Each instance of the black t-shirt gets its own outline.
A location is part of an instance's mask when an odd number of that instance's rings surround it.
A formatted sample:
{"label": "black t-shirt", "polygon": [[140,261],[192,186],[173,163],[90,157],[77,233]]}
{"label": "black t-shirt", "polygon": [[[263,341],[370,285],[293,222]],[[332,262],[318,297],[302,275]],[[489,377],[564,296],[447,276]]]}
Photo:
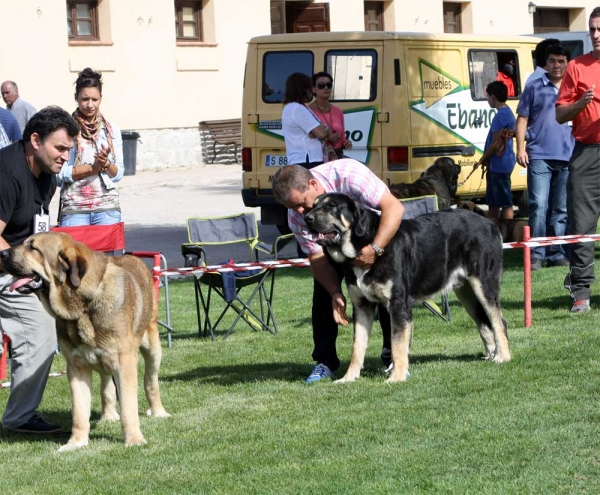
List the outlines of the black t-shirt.
{"label": "black t-shirt", "polygon": [[6,227],[1,235],[9,245],[14,246],[20,244],[28,237],[33,234],[33,224],[35,215],[40,213],[42,209],[47,215],[49,211],[49,205],[56,189],[56,181],[54,175],[43,173],[36,179],[30,169],[25,155],[24,142],[20,140],[0,150],[0,220],[6,223]]}

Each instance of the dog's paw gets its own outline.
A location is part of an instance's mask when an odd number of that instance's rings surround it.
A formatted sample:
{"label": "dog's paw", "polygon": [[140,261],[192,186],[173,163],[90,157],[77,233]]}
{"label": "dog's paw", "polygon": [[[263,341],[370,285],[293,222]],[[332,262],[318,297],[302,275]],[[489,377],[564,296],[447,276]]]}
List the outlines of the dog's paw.
{"label": "dog's paw", "polygon": [[355,381],[359,378],[359,375],[350,375],[346,374],[345,376],[340,379],[334,381],[334,383],[339,384],[347,383],[351,383]]}
{"label": "dog's paw", "polygon": [[399,371],[395,373],[393,372],[396,370],[392,370],[392,372],[389,377],[386,381],[386,383],[394,383],[403,382],[407,380],[411,376],[408,370],[404,373],[403,373]]}
{"label": "dog's paw", "polygon": [[138,434],[134,434],[130,435],[126,438],[125,443],[126,447],[145,445],[147,442],[144,438],[140,431],[140,433]]}
{"label": "dog's paw", "polygon": [[507,362],[511,360],[511,356],[509,355],[500,355],[496,354],[491,360],[493,362],[497,364],[499,364]]}
{"label": "dog's paw", "polygon": [[171,417],[171,415],[163,409],[155,412],[153,412],[151,408],[146,411],[146,415],[149,417],[162,418],[166,418]]}
{"label": "dog's paw", "polygon": [[86,441],[72,442],[70,441],[66,444],[60,447],[57,451],[57,453],[66,452],[75,450],[86,447],[88,444],[88,440],[84,440]]}
{"label": "dog's paw", "polygon": [[120,421],[120,415],[115,411],[109,411],[111,412],[106,411],[108,412],[103,412],[101,416],[99,421],[102,422],[115,422]]}

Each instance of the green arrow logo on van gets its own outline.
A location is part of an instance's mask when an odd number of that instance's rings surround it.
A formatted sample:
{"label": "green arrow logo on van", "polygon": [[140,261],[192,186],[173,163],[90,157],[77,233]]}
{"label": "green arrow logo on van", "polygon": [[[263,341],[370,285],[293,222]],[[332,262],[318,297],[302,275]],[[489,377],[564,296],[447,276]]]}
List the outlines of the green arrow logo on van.
{"label": "green arrow logo on van", "polygon": [[[489,128],[489,123],[496,111],[491,109],[485,100],[473,100],[470,87],[462,84],[458,79],[423,59],[419,59],[419,67],[421,91],[421,98],[410,103],[411,110],[452,135],[460,141],[474,146],[482,151]],[[417,119],[411,122],[413,131],[418,132],[431,133],[430,129]]]}
{"label": "green arrow logo on van", "polygon": [[444,71],[423,59],[419,58],[419,71],[421,83],[421,100],[411,103],[411,107],[421,103],[425,102],[425,108],[428,108],[446,96],[464,89],[460,81]]}

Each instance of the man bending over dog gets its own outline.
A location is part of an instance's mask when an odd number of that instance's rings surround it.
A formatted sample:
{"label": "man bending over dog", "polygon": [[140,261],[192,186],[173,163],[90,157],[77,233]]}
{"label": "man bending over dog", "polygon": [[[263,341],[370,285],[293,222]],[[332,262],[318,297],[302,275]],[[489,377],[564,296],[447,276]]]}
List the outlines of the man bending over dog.
{"label": "man bending over dog", "polygon": [[[80,131],[79,126],[69,113],[58,107],[47,107],[34,115],[27,123],[22,140],[0,150],[0,251],[22,244],[25,239],[41,230],[46,230],[49,223],[49,205],[56,188],[54,177],[68,160],[73,141]],[[0,263],[0,324],[12,341],[11,378],[10,394],[3,417],[2,429],[22,433],[52,434],[61,431],[60,426],[46,422],[36,411],[41,401],[52,362],[57,341],[54,317],[49,315],[36,295],[8,291],[14,278],[3,271]]]}
{"label": "man bending over dog", "polygon": [[[274,175],[272,187],[276,200],[288,208],[288,223],[302,250],[307,253],[314,278],[312,317],[314,349],[312,356],[317,364],[306,380],[307,383],[333,377],[340,364],[336,350],[338,324],[347,325],[346,301],[341,288],[343,273],[341,265],[332,263],[321,246],[314,241],[306,226],[303,215],[312,209],[315,199],[322,194],[333,192],[344,193],[367,207],[381,212],[381,220],[373,242],[362,249],[354,261],[355,265],[367,268],[373,265],[376,259],[384,253],[387,244],[399,228],[404,210],[403,206],[390,192],[387,186],[370,171],[368,167],[353,159],[343,159],[324,164],[309,170],[297,165],[284,166]],[[384,339],[382,359],[387,367],[391,366],[391,334],[390,317],[384,306],[380,305],[378,309]]]}

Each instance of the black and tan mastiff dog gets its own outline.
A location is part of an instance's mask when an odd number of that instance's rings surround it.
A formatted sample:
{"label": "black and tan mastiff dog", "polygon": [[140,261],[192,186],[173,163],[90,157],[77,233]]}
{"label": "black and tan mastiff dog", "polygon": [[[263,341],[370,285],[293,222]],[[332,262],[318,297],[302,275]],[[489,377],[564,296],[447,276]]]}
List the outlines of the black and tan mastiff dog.
{"label": "black and tan mastiff dog", "polygon": [[[59,451],[70,450],[86,446],[89,440],[92,393],[92,369],[101,374],[102,415],[100,419],[110,421],[120,420],[126,446],[145,444],[145,440],[141,432],[138,415],[137,378],[138,348],[145,361],[144,389],[150,407],[146,414],[157,417],[169,417],[162,404],[159,392],[158,374],[161,358],[161,349],[157,324],[157,305],[150,271],[140,259],[133,256],[108,257],[102,253],[96,252],[64,233],[41,233],[29,237],[22,245],[0,252],[0,258],[5,271],[18,278],[9,289],[24,291],[38,290],[45,307],[56,319],[58,340],[67,363],[67,371],[72,397],[73,426],[70,439]],[[120,417],[116,410],[117,390],[120,404]]]}
{"label": "black and tan mastiff dog", "polygon": [[379,224],[379,214],[365,208],[344,194],[328,193],[317,198],[311,211],[303,216],[310,231],[321,234],[317,242],[323,246],[334,261],[343,265],[348,291],[354,307],[354,343],[349,367],[341,382],[354,381],[359,377],[378,302],[384,304],[390,313],[392,325],[392,359],[394,366],[388,381],[397,382],[407,379],[409,344],[413,327],[412,314],[413,305],[445,289],[452,288],[470,316],[475,321],[484,345],[486,358],[499,364],[511,360],[506,331],[506,324],[501,315],[499,295],[502,271],[502,241],[498,229],[490,220],[465,210],[452,209],[447,211],[425,214],[410,220],[403,220],[399,229],[370,269],[360,268],[351,264],[362,248],[372,242]]}
{"label": "black and tan mastiff dog", "polygon": [[461,167],[457,165],[451,157],[442,157],[435,160],[434,164],[429,167],[414,183],[404,183],[392,184],[389,188],[391,192],[396,198],[401,199],[419,197],[425,195],[436,195],[438,198],[438,206],[439,210],[444,210],[452,207],[452,199],[456,193]]}

